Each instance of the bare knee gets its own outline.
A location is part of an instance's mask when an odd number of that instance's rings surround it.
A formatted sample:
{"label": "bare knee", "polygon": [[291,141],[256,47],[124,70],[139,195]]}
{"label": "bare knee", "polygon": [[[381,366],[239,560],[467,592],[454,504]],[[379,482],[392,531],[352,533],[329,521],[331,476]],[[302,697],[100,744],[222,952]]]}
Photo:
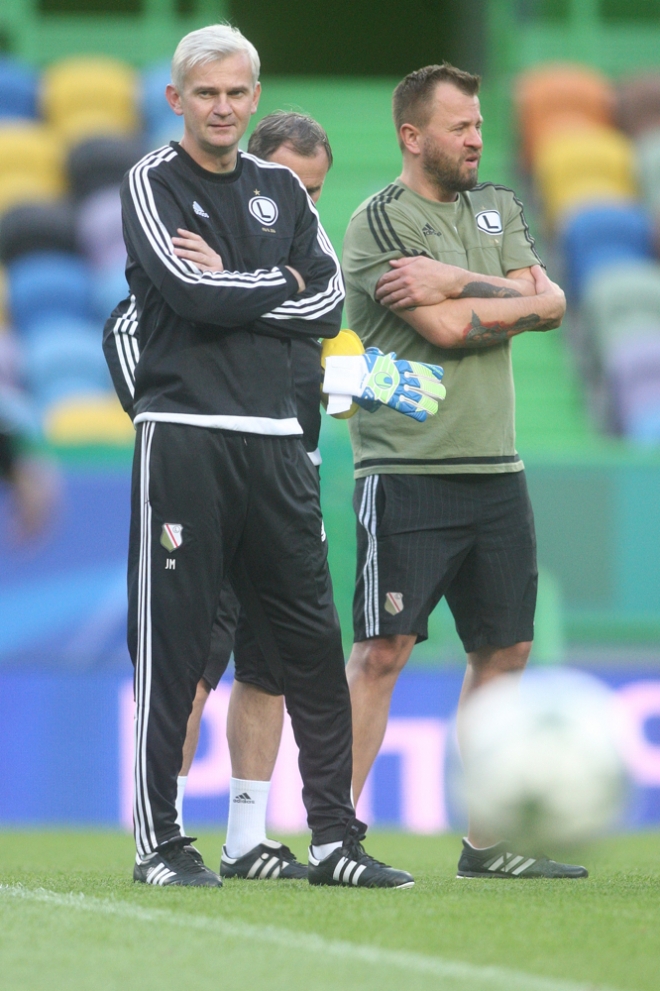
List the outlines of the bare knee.
{"label": "bare knee", "polygon": [[405,665],[409,657],[416,638],[412,636],[395,635],[388,637],[381,637],[359,642],[354,644],[348,664],[347,671],[350,680],[352,676],[360,675],[374,681],[386,679],[396,678]]}
{"label": "bare knee", "polygon": [[484,673],[488,672],[492,677],[500,674],[520,672],[524,669],[529,658],[532,646],[532,641],[524,641],[505,647],[494,647],[490,646],[484,647],[468,655],[470,663],[474,668]]}

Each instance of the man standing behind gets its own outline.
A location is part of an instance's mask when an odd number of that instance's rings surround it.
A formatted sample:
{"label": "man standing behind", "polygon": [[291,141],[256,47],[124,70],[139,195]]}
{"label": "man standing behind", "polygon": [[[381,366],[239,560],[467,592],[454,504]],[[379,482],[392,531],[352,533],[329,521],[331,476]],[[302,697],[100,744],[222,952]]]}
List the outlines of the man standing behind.
{"label": "man standing behind", "polygon": [[[349,323],[366,344],[444,367],[447,398],[437,416],[422,426],[382,408],[370,416],[360,411],[350,422],[356,476],[355,509],[358,519],[358,568],[354,612],[355,642],[347,669],[353,709],[354,745],[354,795],[356,802],[383,740],[393,687],[416,642],[427,638],[428,617],[443,595],[447,598],[468,658],[460,704],[479,686],[505,672],[522,671],[530,654],[537,582],[533,518],[521,460],[515,449],[514,400],[510,337],[523,332],[558,328],[565,312],[564,293],[545,276],[518,201],[508,188],[476,181],[482,149],[479,78],[443,63],[410,73],[394,90],[393,115],[404,164],[401,177],[363,204],[352,217],[346,235],[343,258]],[[583,877],[585,869],[509,852],[501,838],[478,834],[471,825],[459,863],[458,876]]]}

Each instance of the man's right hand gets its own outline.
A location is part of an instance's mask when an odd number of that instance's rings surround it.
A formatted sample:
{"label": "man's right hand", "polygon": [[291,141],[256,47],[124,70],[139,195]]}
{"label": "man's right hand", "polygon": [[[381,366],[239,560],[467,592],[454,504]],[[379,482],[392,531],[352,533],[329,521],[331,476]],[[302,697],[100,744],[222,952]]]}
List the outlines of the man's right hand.
{"label": "man's right hand", "polygon": [[301,293],[305,291],[306,285],[302,277],[298,271],[291,266],[287,265],[283,267],[285,267],[293,274],[296,279],[298,283],[298,293]]}

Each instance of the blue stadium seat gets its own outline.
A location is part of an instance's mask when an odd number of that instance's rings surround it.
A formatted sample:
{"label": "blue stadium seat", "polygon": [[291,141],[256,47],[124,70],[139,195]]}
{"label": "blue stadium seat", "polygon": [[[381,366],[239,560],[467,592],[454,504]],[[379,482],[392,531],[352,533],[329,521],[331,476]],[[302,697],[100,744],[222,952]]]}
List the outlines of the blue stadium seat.
{"label": "blue stadium seat", "polygon": [[26,381],[38,405],[43,408],[67,396],[107,392],[112,386],[101,346],[101,329],[97,325],[90,328],[87,324],[58,320],[48,321],[44,320],[26,342],[24,352],[24,371]]}
{"label": "blue stadium seat", "polygon": [[89,269],[85,262],[74,255],[63,252],[34,252],[17,258],[7,266],[9,293],[9,310],[15,326],[20,333],[29,333],[31,325],[44,317],[59,316],[88,320],[90,313],[92,284]]}
{"label": "blue stadium seat", "polygon": [[34,118],[38,117],[37,106],[37,99],[39,78],[37,72],[29,66],[15,59],[6,57],[0,57],[0,118],[16,117],[21,118]]}
{"label": "blue stadium seat", "polygon": [[103,323],[118,303],[128,295],[128,286],[125,276],[125,260],[103,269],[98,270],[93,274],[92,293],[92,310],[95,318]]}
{"label": "blue stadium seat", "polygon": [[580,297],[587,279],[600,268],[621,262],[653,258],[653,231],[652,220],[641,206],[628,204],[605,204],[586,208],[572,214],[565,224],[560,236],[566,268],[566,288],[573,297]]}
{"label": "blue stadium seat", "polygon": [[167,143],[171,140],[179,140],[183,133],[183,127],[182,118],[176,116],[169,106],[165,97],[165,88],[170,82],[170,61],[157,63],[143,71],[141,78],[141,109],[145,127],[149,141],[150,147],[154,148]]}

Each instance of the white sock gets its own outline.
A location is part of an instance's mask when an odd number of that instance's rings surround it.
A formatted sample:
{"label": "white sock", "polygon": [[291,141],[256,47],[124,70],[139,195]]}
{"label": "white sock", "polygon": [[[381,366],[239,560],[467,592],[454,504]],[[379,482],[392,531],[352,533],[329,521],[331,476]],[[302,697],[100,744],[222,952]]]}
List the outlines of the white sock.
{"label": "white sock", "polygon": [[227,854],[232,860],[243,856],[266,839],[266,812],[270,781],[254,781],[230,777],[230,800],[226,842],[225,846]]}
{"label": "white sock", "polygon": [[342,846],[342,841],[337,841],[319,845],[312,845],[311,850],[312,854],[315,859],[320,861],[326,859],[329,855]]}
{"label": "white sock", "polygon": [[185,832],[183,822],[183,803],[187,780],[187,775],[185,776],[178,776],[177,781],[177,794],[175,803],[176,811],[176,822],[179,827],[181,835],[186,835]]}
{"label": "white sock", "polygon": [[472,849],[478,852],[483,852],[487,850],[493,849],[500,844],[498,843],[494,844],[484,847],[478,847],[473,844],[465,837],[465,841],[468,846]]}

